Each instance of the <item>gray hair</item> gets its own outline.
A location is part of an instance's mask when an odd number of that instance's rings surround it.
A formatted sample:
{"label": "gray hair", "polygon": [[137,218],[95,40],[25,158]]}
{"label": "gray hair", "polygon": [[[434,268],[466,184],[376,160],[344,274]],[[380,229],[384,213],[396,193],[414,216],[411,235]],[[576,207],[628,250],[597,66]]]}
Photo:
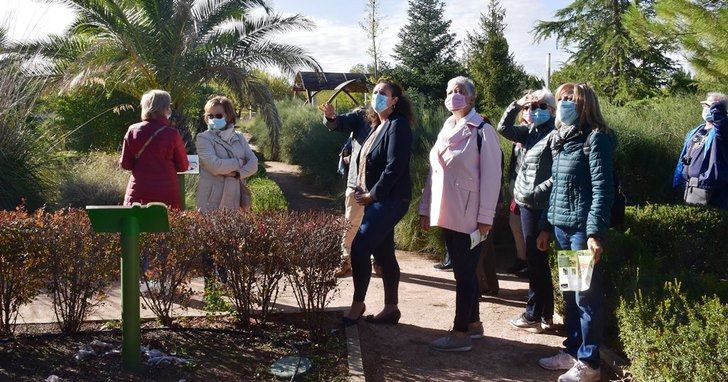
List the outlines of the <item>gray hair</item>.
{"label": "gray hair", "polygon": [[542,102],[555,109],[557,108],[557,104],[554,95],[548,89],[544,88],[543,89],[537,90],[530,93],[531,98],[536,101]]}
{"label": "gray hair", "polygon": [[727,108],[728,108],[728,98],[724,93],[716,92],[710,92],[709,94],[708,92],[706,99],[714,98],[718,104],[720,104]]}
{"label": "gray hair", "polygon": [[476,96],[476,92],[475,85],[472,79],[462,76],[458,76],[448,81],[447,87],[447,91],[449,91],[458,85],[462,85],[465,90],[467,96],[475,98]]}
{"label": "gray hair", "polygon": [[140,104],[141,108],[141,119],[144,120],[152,119],[160,116],[160,113],[164,113],[171,107],[171,97],[169,93],[162,90],[155,89],[147,92],[142,95]]}

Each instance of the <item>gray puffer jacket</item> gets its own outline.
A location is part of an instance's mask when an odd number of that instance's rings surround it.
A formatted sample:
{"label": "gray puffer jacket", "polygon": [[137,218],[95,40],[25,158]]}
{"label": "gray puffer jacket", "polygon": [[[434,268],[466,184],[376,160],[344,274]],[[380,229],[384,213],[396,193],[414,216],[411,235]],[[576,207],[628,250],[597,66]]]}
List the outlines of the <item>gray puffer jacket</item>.
{"label": "gray puffer jacket", "polygon": [[550,134],[554,127],[554,116],[548,121],[536,127],[529,125],[515,125],[515,121],[521,109],[514,101],[508,107],[504,113],[497,128],[498,132],[508,140],[521,143],[525,147],[526,152],[516,179],[514,190],[514,199],[519,206],[538,210],[546,208],[552,183],[551,177],[552,167],[552,154],[548,143]]}

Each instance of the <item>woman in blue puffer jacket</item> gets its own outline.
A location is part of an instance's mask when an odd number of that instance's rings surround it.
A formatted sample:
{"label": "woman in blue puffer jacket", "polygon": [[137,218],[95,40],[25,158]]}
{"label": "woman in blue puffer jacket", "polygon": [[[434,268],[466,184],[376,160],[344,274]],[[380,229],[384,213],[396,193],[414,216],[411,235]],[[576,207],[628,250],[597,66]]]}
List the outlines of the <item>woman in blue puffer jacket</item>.
{"label": "woman in blue puffer jacket", "polygon": [[599,354],[603,323],[603,268],[599,260],[610,221],[610,213],[614,198],[613,156],[616,140],[603,119],[595,92],[586,84],[566,83],[556,91],[557,107],[555,129],[549,139],[553,156],[552,177],[553,185],[548,205],[542,218],[541,231],[537,241],[540,250],[547,250],[552,230],[554,232],[557,245],[560,249],[582,250],[589,249],[595,257],[595,265],[589,290],[582,292],[563,292],[566,308],[565,322],[567,334],[563,349],[557,355],[539,360],[539,364],[548,370],[569,370],[559,377],[559,382],[600,381]]}

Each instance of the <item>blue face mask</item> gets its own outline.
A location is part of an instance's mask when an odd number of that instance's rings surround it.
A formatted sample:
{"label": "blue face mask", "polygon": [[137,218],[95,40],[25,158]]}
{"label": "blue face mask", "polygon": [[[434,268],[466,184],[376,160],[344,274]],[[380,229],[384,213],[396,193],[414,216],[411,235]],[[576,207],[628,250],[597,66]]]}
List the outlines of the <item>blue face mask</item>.
{"label": "blue face mask", "polygon": [[534,126],[538,126],[546,122],[551,118],[551,114],[549,110],[537,109],[535,111],[531,111],[530,113],[531,119],[533,123]]}
{"label": "blue face mask", "polygon": [[702,114],[702,118],[707,122],[713,123],[714,121],[714,117],[711,111],[711,108],[709,107],[704,107],[703,110]]}
{"label": "blue face mask", "polygon": [[558,112],[559,118],[562,123],[566,125],[573,125],[577,120],[579,116],[576,110],[576,105],[573,101],[563,100],[558,103]]}
{"label": "blue face mask", "polygon": [[223,118],[217,119],[218,118],[213,118],[208,120],[208,128],[212,130],[220,130],[224,129],[227,125],[227,121]]}
{"label": "blue face mask", "polygon": [[377,94],[372,97],[371,101],[371,105],[375,112],[379,113],[382,112],[387,109],[387,102],[389,97],[385,95],[381,94]]}

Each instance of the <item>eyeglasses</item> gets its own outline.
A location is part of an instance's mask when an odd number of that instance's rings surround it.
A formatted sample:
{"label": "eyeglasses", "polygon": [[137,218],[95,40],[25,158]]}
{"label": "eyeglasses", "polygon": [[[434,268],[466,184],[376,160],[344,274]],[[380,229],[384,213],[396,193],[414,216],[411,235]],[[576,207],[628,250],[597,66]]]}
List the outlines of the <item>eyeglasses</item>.
{"label": "eyeglasses", "polygon": [[206,116],[210,119],[214,119],[212,118],[219,119],[223,119],[224,117],[224,115],[222,114],[207,114]]}
{"label": "eyeglasses", "polygon": [[548,109],[548,105],[545,103],[530,103],[532,104],[527,104],[522,107],[523,110],[533,110],[537,109],[546,110]]}

